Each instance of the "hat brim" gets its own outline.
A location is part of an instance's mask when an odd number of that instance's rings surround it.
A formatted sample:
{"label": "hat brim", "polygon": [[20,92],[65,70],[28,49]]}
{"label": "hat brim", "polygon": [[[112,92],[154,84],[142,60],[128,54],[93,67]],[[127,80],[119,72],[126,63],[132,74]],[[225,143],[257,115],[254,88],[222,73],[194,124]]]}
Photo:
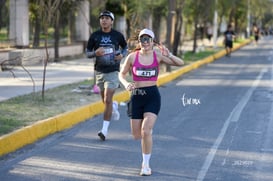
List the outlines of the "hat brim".
{"label": "hat brim", "polygon": [[146,35],[154,39],[154,35],[153,31],[152,31],[148,29],[144,29],[142,30],[141,30],[139,34],[139,38],[144,35]]}

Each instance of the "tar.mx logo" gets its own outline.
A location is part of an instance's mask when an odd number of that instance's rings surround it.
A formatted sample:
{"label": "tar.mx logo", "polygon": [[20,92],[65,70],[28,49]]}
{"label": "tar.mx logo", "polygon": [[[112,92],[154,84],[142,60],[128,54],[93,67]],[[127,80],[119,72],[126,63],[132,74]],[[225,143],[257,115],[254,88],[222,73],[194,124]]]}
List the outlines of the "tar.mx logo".
{"label": "tar.mx logo", "polygon": [[196,98],[188,97],[186,97],[185,93],[184,93],[181,99],[183,106],[192,105],[200,105],[201,103],[200,99]]}

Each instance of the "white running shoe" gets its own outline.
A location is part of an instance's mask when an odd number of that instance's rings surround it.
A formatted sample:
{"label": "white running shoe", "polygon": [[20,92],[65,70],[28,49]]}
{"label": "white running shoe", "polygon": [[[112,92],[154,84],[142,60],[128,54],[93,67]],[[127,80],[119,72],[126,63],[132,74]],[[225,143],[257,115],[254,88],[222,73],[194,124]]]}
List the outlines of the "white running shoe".
{"label": "white running shoe", "polygon": [[143,166],[140,172],[140,176],[148,176],[152,175],[152,173],[151,168]]}
{"label": "white running shoe", "polygon": [[120,114],[118,110],[118,102],[116,101],[114,101],[113,104],[112,119],[115,120],[115,121],[120,119]]}

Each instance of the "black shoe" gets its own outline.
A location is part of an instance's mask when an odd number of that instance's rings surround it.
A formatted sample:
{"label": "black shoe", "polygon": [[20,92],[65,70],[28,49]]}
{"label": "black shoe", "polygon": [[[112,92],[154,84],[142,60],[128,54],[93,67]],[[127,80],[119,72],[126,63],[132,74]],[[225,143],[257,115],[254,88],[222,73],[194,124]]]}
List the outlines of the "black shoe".
{"label": "black shoe", "polygon": [[105,135],[100,131],[99,130],[98,135],[102,141],[105,141]]}

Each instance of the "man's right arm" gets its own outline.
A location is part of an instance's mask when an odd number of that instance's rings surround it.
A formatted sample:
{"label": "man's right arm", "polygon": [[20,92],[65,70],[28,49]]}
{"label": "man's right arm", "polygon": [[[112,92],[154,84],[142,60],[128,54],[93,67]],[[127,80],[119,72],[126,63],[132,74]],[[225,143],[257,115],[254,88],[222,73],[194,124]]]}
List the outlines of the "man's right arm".
{"label": "man's right arm", "polygon": [[86,54],[87,58],[94,58],[96,55],[95,51],[90,51],[87,47],[86,49]]}
{"label": "man's right arm", "polygon": [[94,48],[95,42],[94,41],[94,37],[93,39],[94,34],[92,34],[89,39],[87,45],[86,51],[85,51],[87,58],[94,58],[96,55]]}

